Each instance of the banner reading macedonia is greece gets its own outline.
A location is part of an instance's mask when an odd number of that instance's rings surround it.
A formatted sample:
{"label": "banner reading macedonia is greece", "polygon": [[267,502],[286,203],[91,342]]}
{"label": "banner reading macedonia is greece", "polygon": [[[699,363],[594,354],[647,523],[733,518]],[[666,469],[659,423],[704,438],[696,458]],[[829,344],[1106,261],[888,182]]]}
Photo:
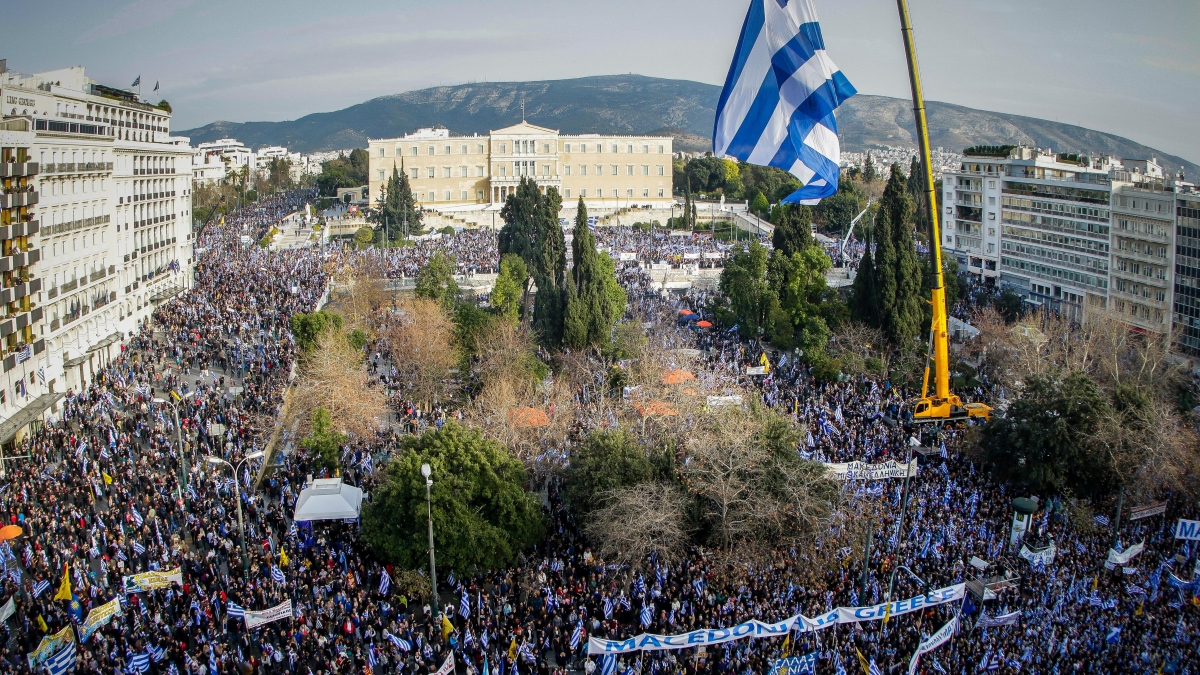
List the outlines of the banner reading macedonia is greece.
{"label": "banner reading macedonia is greece", "polygon": [[824,463],[828,476],[832,478],[838,478],[846,481],[855,480],[876,480],[896,478],[915,477],[917,473],[917,460],[915,456],[910,462],[906,463],[891,460],[878,464],[869,464],[864,462],[834,463]]}
{"label": "banner reading macedonia is greece", "polygon": [[619,654],[643,650],[650,651],[679,649],[720,644],[745,638],[782,637],[791,632],[813,632],[841,624],[849,624],[883,619],[888,613],[893,617],[930,607],[960,600],[965,596],[965,582],[933,591],[928,594],[894,602],[864,607],[842,607],[813,618],[797,615],[773,624],[752,620],[729,628],[696,630],[688,633],[673,635],[642,634],[622,640],[611,640],[591,637],[588,643],[588,655]]}

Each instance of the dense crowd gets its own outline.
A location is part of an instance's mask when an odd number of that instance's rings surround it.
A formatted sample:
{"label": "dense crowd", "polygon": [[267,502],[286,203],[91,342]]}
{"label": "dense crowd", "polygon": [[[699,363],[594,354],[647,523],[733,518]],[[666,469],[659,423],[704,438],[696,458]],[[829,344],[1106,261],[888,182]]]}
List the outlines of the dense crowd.
{"label": "dense crowd", "polygon": [[[587,638],[684,631],[883,602],[892,574],[902,565],[893,599],[977,577],[973,556],[1020,573],[1018,585],[985,602],[970,599],[881,622],[870,622],[790,637],[792,654],[818,652],[817,672],[840,673],[857,667],[858,653],[892,673],[904,667],[920,640],[960,612],[964,630],[921,661],[922,672],[1200,672],[1191,548],[1172,538],[1169,526],[1178,517],[1196,517],[1196,507],[1172,502],[1167,513],[1120,529],[1121,544],[1145,541],[1145,551],[1113,571],[1104,568],[1112,530],[1071,520],[1056,506],[1038,512],[1029,536],[1057,546],[1054,560],[1033,566],[1008,545],[1012,492],[958,454],[962,428],[922,442],[947,448],[922,458],[908,496],[896,480],[847,485],[850,499],[879,500],[888,515],[878,522],[864,587],[861,566],[844,550],[840,567],[815,564],[816,551],[789,549],[749,567],[697,547],[672,566],[652,558],[638,571],[595,559],[553,486],[549,489],[550,536],[510,569],[476,574],[454,569],[443,581],[440,607],[390,588],[391,572],[363,549],[354,524],[306,525],[290,521],[292,507],[311,470],[305,450],[288,444],[260,480],[261,460],[241,460],[265,448],[274,428],[296,352],[288,317],[320,306],[332,249],[273,251],[242,245],[297,208],[308,195],[298,194],[227,218],[202,234],[197,287],[161,309],[85,390],[69,392],[54,420],[26,437],[0,491],[0,513],[25,533],[0,549],[7,571],[3,594],[15,602],[0,656],[0,672],[25,673],[45,666],[27,661],[43,637],[84,620],[91,610],[118,597],[123,610],[77,646],[79,673],[432,673],[454,652],[458,673],[552,673],[569,669],[625,675],[680,673],[765,673],[784,647],[780,639],[735,641],[705,650],[642,652],[613,659],[586,659]],[[795,417],[804,430],[800,453],[827,461],[905,459],[912,434],[896,423],[913,392],[868,379],[822,384],[801,363],[774,356],[767,376],[750,376],[745,365],[758,363],[759,348],[730,336],[677,325],[679,308],[703,312],[702,293],[666,298],[654,291],[644,271],[632,265],[618,270],[634,313],[654,322],[647,333],[666,346],[706,349],[708,392],[751,382],[767,404]],[[342,459],[345,481],[370,487],[373,470],[398,444],[397,431],[352,441]],[[447,239],[477,272],[496,266],[494,241],[487,232]],[[182,585],[124,594],[123,575],[180,568]],[[605,231],[601,244],[618,250],[664,244],[640,234]],[[247,630],[243,616],[288,601],[294,608],[287,618]],[[409,252],[355,252],[386,257],[397,274],[413,275],[421,263]],[[369,358],[374,376],[389,375],[386,352]],[[667,245],[716,251],[724,244],[687,242]],[[65,569],[73,600],[58,601]],[[1060,505],[1061,495],[1039,495],[1043,504]],[[897,520],[907,500],[904,531]]]}

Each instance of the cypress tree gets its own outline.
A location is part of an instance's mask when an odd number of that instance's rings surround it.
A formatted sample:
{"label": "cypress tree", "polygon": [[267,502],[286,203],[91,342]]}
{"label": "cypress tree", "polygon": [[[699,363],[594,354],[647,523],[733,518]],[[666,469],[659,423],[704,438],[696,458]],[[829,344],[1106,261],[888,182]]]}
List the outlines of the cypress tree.
{"label": "cypress tree", "polygon": [[[881,300],[889,301],[889,305],[881,314],[883,328],[895,343],[901,344],[916,337],[920,333],[922,297],[920,292],[922,273],[920,262],[916,252],[912,220],[914,205],[908,194],[903,172],[894,164],[881,203],[880,214],[878,220],[885,224],[888,236],[891,240],[888,264],[892,269],[887,290],[880,286]],[[882,273],[885,262],[880,258],[876,263],[877,269]],[[877,236],[882,247],[884,233],[880,232]]]}
{"label": "cypress tree", "polygon": [[852,286],[853,294],[851,307],[856,320],[874,327],[879,327],[878,293],[876,287],[876,272],[871,249],[871,230],[866,230],[864,238],[866,251],[860,263]]}
{"label": "cypress tree", "polygon": [[[888,215],[889,200],[896,197],[893,193],[885,190],[880,207],[875,219],[874,228],[875,253],[873,262],[874,266],[874,294],[876,298],[874,315],[878,327],[889,333],[890,318],[895,308],[898,283],[896,276],[897,256],[893,234],[894,221]],[[890,181],[888,189],[892,188]]]}
{"label": "cypress tree", "polygon": [[379,199],[380,211],[378,218],[380,226],[380,238],[381,242],[385,229],[389,243],[404,238],[406,225],[409,233],[419,232],[421,228],[422,213],[416,207],[407,175],[395,167],[391,176]]}
{"label": "cypress tree", "polygon": [[807,249],[812,243],[811,225],[812,221],[812,209],[807,206],[800,206],[788,204],[783,204],[778,207],[779,213],[778,222],[772,234],[772,245],[774,249],[782,252],[785,256],[790,257],[794,253]]}
{"label": "cypress tree", "polygon": [[550,188],[543,195],[534,180],[524,177],[514,193],[509,196],[501,212],[505,225],[498,235],[498,248],[501,255],[516,254],[524,260],[537,287],[533,316],[534,327],[544,347],[556,348],[562,342],[565,295],[565,240],[557,218],[562,203],[556,189]]}

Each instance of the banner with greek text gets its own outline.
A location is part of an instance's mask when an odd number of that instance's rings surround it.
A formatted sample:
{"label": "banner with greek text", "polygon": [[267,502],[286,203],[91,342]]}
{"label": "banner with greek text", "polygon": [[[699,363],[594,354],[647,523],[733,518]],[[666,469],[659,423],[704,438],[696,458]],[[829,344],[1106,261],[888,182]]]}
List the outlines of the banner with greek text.
{"label": "banner with greek text", "polygon": [[929,652],[946,643],[958,629],[959,620],[957,615],[928,638],[922,641],[917,650],[912,657],[909,666],[908,675],[913,675],[916,673],[919,657],[924,654]]}
{"label": "banner with greek text", "polygon": [[914,456],[907,464],[893,460],[878,464],[869,464],[864,462],[834,463],[826,463],[825,467],[829,477],[848,481],[853,480],[876,480],[896,478],[915,477],[917,473],[917,460]]}
{"label": "banner with greek text", "polygon": [[264,624],[284,619],[289,619],[293,618],[292,603],[290,599],[283,603],[263,611],[246,611],[244,615],[245,624],[247,629],[251,629]]}
{"label": "banner with greek text", "polygon": [[53,635],[43,637],[36,649],[27,656],[30,669],[36,671],[38,666],[68,643],[74,642],[75,637],[73,628],[69,625]]}
{"label": "banner with greek text", "polygon": [[115,597],[110,601],[102,605],[98,606],[92,608],[80,628],[80,642],[86,642],[95,631],[109,622],[114,615],[121,613],[121,606],[119,597]]}
{"label": "banner with greek text", "polygon": [[1048,547],[1036,550],[1032,550],[1023,544],[1018,556],[1029,561],[1031,565],[1035,566],[1040,563],[1045,564],[1049,564],[1054,561],[1056,554],[1056,546],[1052,544]]}
{"label": "banner with greek text", "polygon": [[813,632],[834,626],[883,619],[886,613],[893,617],[930,607],[960,600],[965,596],[966,583],[935,590],[925,595],[895,602],[863,607],[841,607],[813,618],[797,615],[776,623],[767,623],[751,620],[729,628],[717,629],[703,629],[676,635],[642,634],[622,640],[589,638],[588,655],[619,654],[643,650],[650,651],[679,649],[715,645],[746,638],[783,637],[791,632]]}
{"label": "banner with greek text", "polygon": [[168,587],[174,584],[183,585],[181,568],[176,568],[172,570],[158,571],[152,571],[123,577],[123,585],[125,594],[143,592]]}

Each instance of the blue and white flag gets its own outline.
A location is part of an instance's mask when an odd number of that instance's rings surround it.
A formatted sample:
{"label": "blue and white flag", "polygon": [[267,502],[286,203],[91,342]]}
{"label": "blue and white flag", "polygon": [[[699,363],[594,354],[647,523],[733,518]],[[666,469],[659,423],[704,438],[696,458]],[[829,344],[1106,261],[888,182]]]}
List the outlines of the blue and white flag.
{"label": "blue and white flag", "polygon": [[570,645],[572,650],[577,649],[582,639],[584,630],[582,622],[580,622],[575,626],[570,639]]}
{"label": "blue and white flag", "polygon": [[[613,604],[611,599],[607,596],[605,596],[602,602],[604,618],[607,620],[611,619],[612,615]],[[49,585],[47,582],[47,586]]]}
{"label": "blue and white flag", "polygon": [[63,675],[75,669],[76,663],[76,645],[74,641],[71,641],[61,650],[48,658],[45,662],[45,667],[51,675]]}
{"label": "blue and white flag", "polygon": [[131,507],[131,515],[134,521],[139,528],[143,525],[144,519],[140,514],[135,507]]}
{"label": "blue and white flag", "polygon": [[1107,632],[1106,639],[1106,643],[1110,644],[1114,644],[1118,642],[1120,637],[1121,631],[1121,627],[1113,627]]}
{"label": "blue and white flag", "polygon": [[244,608],[237,604],[230,601],[227,606],[227,616],[233,618],[244,618],[245,612]]}
{"label": "blue and white flag", "polygon": [[381,595],[386,595],[390,586],[391,581],[388,573],[385,568],[382,572],[380,584],[378,593]]}
{"label": "blue and white flag", "polygon": [[50,588],[51,585],[49,581],[45,580],[41,580],[34,584],[33,593],[34,598],[37,598],[41,594]]}
{"label": "blue and white flag", "polygon": [[406,653],[412,650],[412,646],[410,642],[385,631],[384,636],[390,642],[399,650]]}
{"label": "blue and white flag", "polygon": [[786,203],[814,204],[836,193],[839,179],[840,148],[834,110],[857,91],[828,57],[812,0],[752,0],[731,67],[718,104],[714,132],[714,155],[734,157],[752,164],[783,169],[798,177],[805,186],[782,201]]}
{"label": "blue and white flag", "polygon": [[617,663],[617,658],[615,654],[605,654],[601,662],[601,675],[615,675]]}
{"label": "blue and white flag", "polygon": [[132,672],[144,673],[148,671],[150,667],[150,655],[144,652],[132,656],[129,660],[127,668]]}
{"label": "blue and white flag", "polygon": [[471,613],[470,603],[469,600],[469,596],[466,590],[464,589],[461,597],[459,611],[460,616],[465,620],[470,618]]}
{"label": "blue and white flag", "polygon": [[132,541],[131,545],[136,555],[143,555],[146,550],[144,546],[136,541]]}
{"label": "blue and white flag", "polygon": [[644,627],[649,626],[652,621],[653,613],[650,605],[643,604],[640,614],[640,619],[641,623]]}
{"label": "blue and white flag", "polygon": [[286,583],[286,579],[284,574],[281,569],[277,566],[273,565],[271,569],[271,576],[273,580],[277,583],[282,585]]}

